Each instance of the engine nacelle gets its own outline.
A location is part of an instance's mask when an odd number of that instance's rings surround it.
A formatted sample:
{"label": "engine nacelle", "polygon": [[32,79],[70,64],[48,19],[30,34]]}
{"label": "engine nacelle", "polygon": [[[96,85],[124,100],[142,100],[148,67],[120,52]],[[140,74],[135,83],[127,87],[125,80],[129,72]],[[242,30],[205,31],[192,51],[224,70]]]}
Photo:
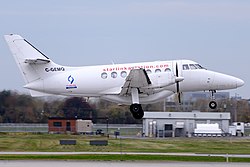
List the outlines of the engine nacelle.
{"label": "engine nacelle", "polygon": [[162,88],[170,85],[175,84],[176,81],[175,80],[176,77],[172,74],[174,73],[168,72],[162,72],[164,73],[159,73],[149,74],[149,78],[150,78],[152,84],[150,84],[152,85],[148,87],[150,88]]}

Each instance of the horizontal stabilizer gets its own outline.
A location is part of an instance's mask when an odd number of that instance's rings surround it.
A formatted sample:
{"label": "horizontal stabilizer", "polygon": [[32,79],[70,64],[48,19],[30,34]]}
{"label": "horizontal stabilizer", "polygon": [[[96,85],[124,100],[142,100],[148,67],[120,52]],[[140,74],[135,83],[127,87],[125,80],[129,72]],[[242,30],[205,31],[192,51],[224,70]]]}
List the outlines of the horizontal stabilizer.
{"label": "horizontal stabilizer", "polygon": [[48,59],[25,59],[25,63],[34,64],[46,64],[50,62],[50,60]]}
{"label": "horizontal stabilizer", "polygon": [[30,89],[30,93],[32,97],[39,97],[48,96],[52,96],[52,94],[49,94],[37,91],[31,90]]}

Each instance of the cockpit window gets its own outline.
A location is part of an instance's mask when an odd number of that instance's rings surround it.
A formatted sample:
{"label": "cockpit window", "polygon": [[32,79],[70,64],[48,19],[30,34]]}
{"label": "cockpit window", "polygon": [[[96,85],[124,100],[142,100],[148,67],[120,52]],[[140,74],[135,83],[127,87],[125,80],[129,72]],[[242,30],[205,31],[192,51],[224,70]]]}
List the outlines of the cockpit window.
{"label": "cockpit window", "polygon": [[183,64],[183,70],[191,70],[189,69],[193,70],[200,69],[206,69],[199,64]]}
{"label": "cockpit window", "polygon": [[197,69],[196,65],[194,64],[189,64],[191,70]]}
{"label": "cockpit window", "polygon": [[206,69],[203,67],[199,64],[189,64],[190,69],[194,70],[195,69]]}
{"label": "cockpit window", "polygon": [[188,64],[183,64],[183,70],[189,70],[189,68]]}
{"label": "cockpit window", "polygon": [[204,68],[199,64],[195,64],[195,66],[199,69],[206,69]]}

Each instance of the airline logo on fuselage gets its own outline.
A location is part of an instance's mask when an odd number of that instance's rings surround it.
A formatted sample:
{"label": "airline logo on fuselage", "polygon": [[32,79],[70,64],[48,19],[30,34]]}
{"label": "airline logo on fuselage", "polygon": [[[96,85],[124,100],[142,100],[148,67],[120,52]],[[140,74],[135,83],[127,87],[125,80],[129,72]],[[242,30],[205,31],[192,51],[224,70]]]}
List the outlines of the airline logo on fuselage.
{"label": "airline logo on fuselage", "polygon": [[66,84],[66,89],[73,89],[77,88],[77,85],[75,84],[73,84],[75,79],[70,75],[68,78],[68,80],[69,84],[67,86]]}
{"label": "airline logo on fuselage", "polygon": [[164,64],[149,65],[145,64],[147,65],[143,65],[127,66],[115,66],[103,68],[103,71],[107,72],[110,71],[125,71],[129,70],[130,72],[130,70],[143,68],[144,69],[149,69],[164,68],[169,68],[170,65],[166,63],[167,64],[162,63]]}

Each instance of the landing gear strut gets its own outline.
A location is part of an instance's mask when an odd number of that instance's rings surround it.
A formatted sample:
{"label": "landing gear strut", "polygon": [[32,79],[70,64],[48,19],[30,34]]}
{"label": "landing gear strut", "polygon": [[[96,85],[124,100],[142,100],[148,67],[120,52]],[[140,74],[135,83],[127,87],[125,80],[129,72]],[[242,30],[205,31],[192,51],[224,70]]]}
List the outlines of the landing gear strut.
{"label": "landing gear strut", "polygon": [[209,107],[212,109],[216,109],[217,108],[217,104],[215,100],[214,93],[216,93],[216,90],[211,90],[212,96],[211,95],[212,100],[209,104]]}
{"label": "landing gear strut", "polygon": [[141,106],[141,104],[135,104],[137,103],[130,105],[130,110],[132,114],[135,119],[140,119],[144,116],[144,112]]}

